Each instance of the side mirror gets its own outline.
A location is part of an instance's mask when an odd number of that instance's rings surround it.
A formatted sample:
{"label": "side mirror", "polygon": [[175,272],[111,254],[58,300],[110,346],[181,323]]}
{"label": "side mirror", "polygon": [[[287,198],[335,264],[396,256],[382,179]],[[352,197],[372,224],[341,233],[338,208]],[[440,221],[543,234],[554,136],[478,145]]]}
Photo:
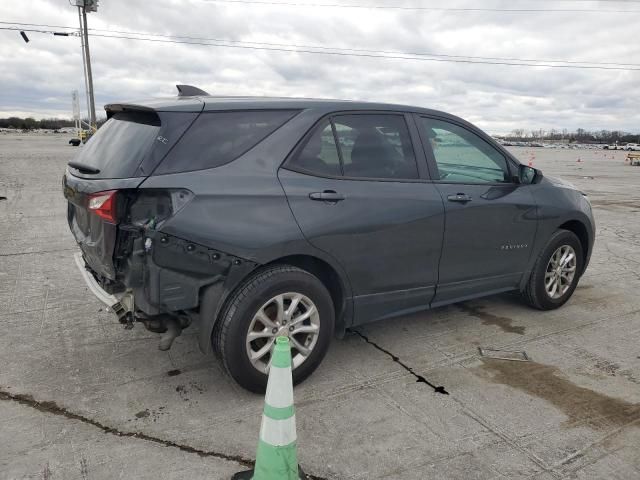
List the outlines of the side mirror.
{"label": "side mirror", "polygon": [[535,168],[522,164],[519,166],[518,179],[521,184],[534,184],[538,183],[542,180],[543,176],[542,172]]}

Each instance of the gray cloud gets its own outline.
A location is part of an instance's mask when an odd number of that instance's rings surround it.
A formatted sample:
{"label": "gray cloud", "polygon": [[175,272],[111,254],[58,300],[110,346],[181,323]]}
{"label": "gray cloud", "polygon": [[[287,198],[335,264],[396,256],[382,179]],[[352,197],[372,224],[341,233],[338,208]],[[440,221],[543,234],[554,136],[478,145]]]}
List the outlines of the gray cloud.
{"label": "gray cloud", "polygon": [[[411,104],[445,110],[466,118],[491,132],[505,132],[517,127],[532,128],[640,129],[640,71],[582,70],[560,68],[483,65],[321,55],[148,42],[92,37],[91,42],[97,105],[118,100],[175,94],[175,83],[193,83],[217,95],[257,95],[302,96],[359,99]],[[98,13],[89,15],[90,28],[205,37],[233,40],[454,55],[640,63],[640,46],[633,29],[623,26],[638,21],[639,14],[584,13],[526,14],[491,12],[433,12],[266,6],[216,3],[204,0],[156,0],[152,2],[116,0],[102,0]],[[70,90],[79,89],[84,99],[79,39],[55,37],[33,33],[29,44],[25,44],[16,32],[0,31],[0,115],[70,116]],[[0,20],[77,26],[77,11],[64,0],[33,0],[26,10],[16,2],[2,2]],[[554,2],[522,2],[518,7],[557,7]],[[467,0],[450,1],[446,6],[476,6]],[[593,2],[588,8],[612,8],[611,2]],[[514,8],[513,2],[493,1],[490,6]]]}

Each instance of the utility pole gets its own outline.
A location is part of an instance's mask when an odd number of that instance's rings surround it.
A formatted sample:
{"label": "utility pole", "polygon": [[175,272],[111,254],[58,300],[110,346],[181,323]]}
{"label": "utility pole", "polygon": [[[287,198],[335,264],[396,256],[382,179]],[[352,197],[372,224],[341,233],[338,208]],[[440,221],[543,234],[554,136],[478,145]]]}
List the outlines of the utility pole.
{"label": "utility pole", "polygon": [[87,79],[88,89],[90,116],[90,123],[93,131],[96,131],[96,120],[95,105],[93,87],[92,71],[91,66],[90,53],[88,40],[88,36],[86,10],[86,0],[85,5],[82,9],[82,13],[84,28],[84,44],[86,60]]}
{"label": "utility pole", "polygon": [[87,12],[97,12],[98,0],[76,0],[76,5],[78,8],[81,41],[83,56],[83,66],[85,77],[85,86],[87,98],[87,103],[89,114],[89,120],[92,132],[96,131],[96,117],[92,73],[88,35],[87,16]]}
{"label": "utility pole", "polygon": [[81,47],[84,79],[85,93],[86,99],[87,115],[89,119],[91,118],[90,109],[89,90],[87,82],[87,78],[86,59],[85,55],[84,32],[82,16],[82,7],[78,5],[78,16],[80,28],[80,32]]}

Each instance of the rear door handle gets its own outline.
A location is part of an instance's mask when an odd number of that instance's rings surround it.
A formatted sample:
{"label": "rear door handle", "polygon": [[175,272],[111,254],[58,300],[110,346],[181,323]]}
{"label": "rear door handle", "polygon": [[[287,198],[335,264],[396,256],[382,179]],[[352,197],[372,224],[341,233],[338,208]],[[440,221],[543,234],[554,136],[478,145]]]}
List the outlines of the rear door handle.
{"label": "rear door handle", "polygon": [[458,193],[454,195],[450,195],[447,197],[448,201],[465,203],[471,201],[472,199],[471,197],[463,193]]}
{"label": "rear door handle", "polygon": [[309,198],[315,201],[336,202],[344,200],[345,196],[336,192],[332,190],[326,190],[322,192],[314,192],[309,194]]}

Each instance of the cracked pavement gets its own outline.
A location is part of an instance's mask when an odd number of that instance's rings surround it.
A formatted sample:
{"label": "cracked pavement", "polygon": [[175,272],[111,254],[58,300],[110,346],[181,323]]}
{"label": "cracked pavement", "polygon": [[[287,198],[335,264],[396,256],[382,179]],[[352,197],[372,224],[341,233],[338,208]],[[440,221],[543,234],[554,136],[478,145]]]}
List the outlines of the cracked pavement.
{"label": "cracked pavement", "polygon": [[[312,377],[295,389],[300,463],[315,479],[583,479],[602,478],[635,479],[640,477],[640,226],[640,168],[625,165],[623,152],[533,149],[515,149],[526,163],[534,152],[534,165],[549,175],[564,177],[588,193],[594,205],[598,234],[591,264],[572,300],[562,309],[550,312],[533,311],[512,294],[479,299],[396,320],[357,328],[358,333],[333,341],[326,360]],[[61,193],[61,174],[74,151],[65,135],[0,135],[0,198],[0,257],[0,320],[5,328],[0,342],[0,478],[84,479],[149,478],[227,479],[250,466],[255,456],[263,398],[242,390],[227,377],[217,359],[199,353],[193,329],[185,331],[168,353],[157,350],[158,336],[138,325],[127,332],[86,289],[71,256],[77,250],[66,224],[66,206]],[[479,358],[478,347],[526,351],[532,362],[512,362]]]}

